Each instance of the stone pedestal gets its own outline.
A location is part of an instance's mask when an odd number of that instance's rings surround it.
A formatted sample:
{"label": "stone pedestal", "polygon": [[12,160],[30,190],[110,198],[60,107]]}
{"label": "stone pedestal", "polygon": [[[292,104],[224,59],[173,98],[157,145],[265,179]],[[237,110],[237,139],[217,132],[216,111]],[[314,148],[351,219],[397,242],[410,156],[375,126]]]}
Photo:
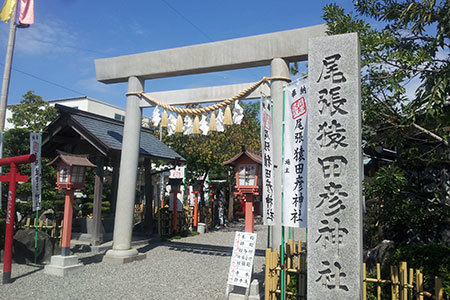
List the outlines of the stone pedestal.
{"label": "stone pedestal", "polygon": [[69,256],[56,255],[51,257],[51,263],[45,266],[45,273],[51,275],[61,276],[63,277],[70,273],[80,269],[84,264],[80,263],[78,257],[73,255]]}
{"label": "stone pedestal", "polygon": [[110,249],[112,250],[108,250],[103,258],[103,262],[121,264],[127,263],[139,260],[142,260],[146,258],[146,254],[138,253],[139,252],[135,249],[123,250],[118,250]]}
{"label": "stone pedestal", "polygon": [[250,285],[249,289],[243,288],[244,287],[234,286],[234,287],[233,291],[228,295],[228,300],[257,300],[264,299],[264,295],[261,289],[260,288],[259,282],[257,279],[253,279]]}

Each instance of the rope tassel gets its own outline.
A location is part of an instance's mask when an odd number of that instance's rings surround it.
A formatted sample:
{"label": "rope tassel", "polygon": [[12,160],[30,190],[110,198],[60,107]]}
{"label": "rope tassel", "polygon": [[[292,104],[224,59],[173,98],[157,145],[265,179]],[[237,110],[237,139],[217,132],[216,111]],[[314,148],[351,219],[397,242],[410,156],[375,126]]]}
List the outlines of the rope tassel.
{"label": "rope tassel", "polygon": [[164,109],[162,114],[161,127],[167,127],[168,125],[168,114],[166,110]]}
{"label": "rope tassel", "polygon": [[214,112],[212,112],[210,117],[209,130],[210,131],[217,131],[216,124],[216,117]]}
{"label": "rope tassel", "polygon": [[178,114],[176,123],[176,127],[175,132],[180,133],[184,132],[183,131],[183,119],[180,114]]}
{"label": "rope tassel", "polygon": [[194,119],[193,126],[193,134],[200,134],[200,121],[198,115],[196,115]]}
{"label": "rope tassel", "polygon": [[229,105],[228,105],[225,110],[224,117],[224,125],[233,125],[232,116],[231,110]]}

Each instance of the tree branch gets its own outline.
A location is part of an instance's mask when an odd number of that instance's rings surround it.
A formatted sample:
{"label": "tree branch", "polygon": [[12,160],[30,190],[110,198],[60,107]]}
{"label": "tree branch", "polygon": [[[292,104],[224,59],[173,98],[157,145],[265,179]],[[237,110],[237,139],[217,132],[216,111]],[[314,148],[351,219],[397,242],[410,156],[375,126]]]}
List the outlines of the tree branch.
{"label": "tree branch", "polygon": [[413,122],[411,125],[420,131],[443,143],[445,146],[449,147],[449,145],[448,141],[447,141],[441,137],[430,131],[420,126]]}

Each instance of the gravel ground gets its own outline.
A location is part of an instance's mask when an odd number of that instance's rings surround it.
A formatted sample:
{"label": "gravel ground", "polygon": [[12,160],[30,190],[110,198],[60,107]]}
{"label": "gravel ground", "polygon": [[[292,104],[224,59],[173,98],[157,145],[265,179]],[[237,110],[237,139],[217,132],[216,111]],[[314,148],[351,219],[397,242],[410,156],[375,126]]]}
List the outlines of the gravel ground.
{"label": "gravel ground", "polygon": [[[84,263],[84,267],[79,271],[62,278],[45,274],[42,267],[37,267],[26,265],[12,264],[12,284],[0,285],[0,299],[131,299],[224,299],[234,236],[235,231],[244,231],[244,224],[236,224],[232,226],[204,234],[180,239],[169,242],[152,242],[147,245],[136,247],[140,252],[148,254],[145,260],[119,265],[101,262],[103,254],[79,253],[80,260]],[[254,230],[257,234],[257,250],[254,263],[254,277],[263,280],[264,276],[264,253],[267,241],[266,226],[256,225]]]}

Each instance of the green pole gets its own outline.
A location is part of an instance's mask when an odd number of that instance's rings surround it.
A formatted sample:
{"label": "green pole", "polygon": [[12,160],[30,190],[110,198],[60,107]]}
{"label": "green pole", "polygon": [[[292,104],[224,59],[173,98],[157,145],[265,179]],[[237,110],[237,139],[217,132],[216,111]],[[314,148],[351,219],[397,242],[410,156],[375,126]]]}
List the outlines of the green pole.
{"label": "green pole", "polygon": [[38,225],[39,211],[37,208],[36,212],[35,227],[35,240],[34,257],[34,264],[37,264],[37,248],[38,232]]}

